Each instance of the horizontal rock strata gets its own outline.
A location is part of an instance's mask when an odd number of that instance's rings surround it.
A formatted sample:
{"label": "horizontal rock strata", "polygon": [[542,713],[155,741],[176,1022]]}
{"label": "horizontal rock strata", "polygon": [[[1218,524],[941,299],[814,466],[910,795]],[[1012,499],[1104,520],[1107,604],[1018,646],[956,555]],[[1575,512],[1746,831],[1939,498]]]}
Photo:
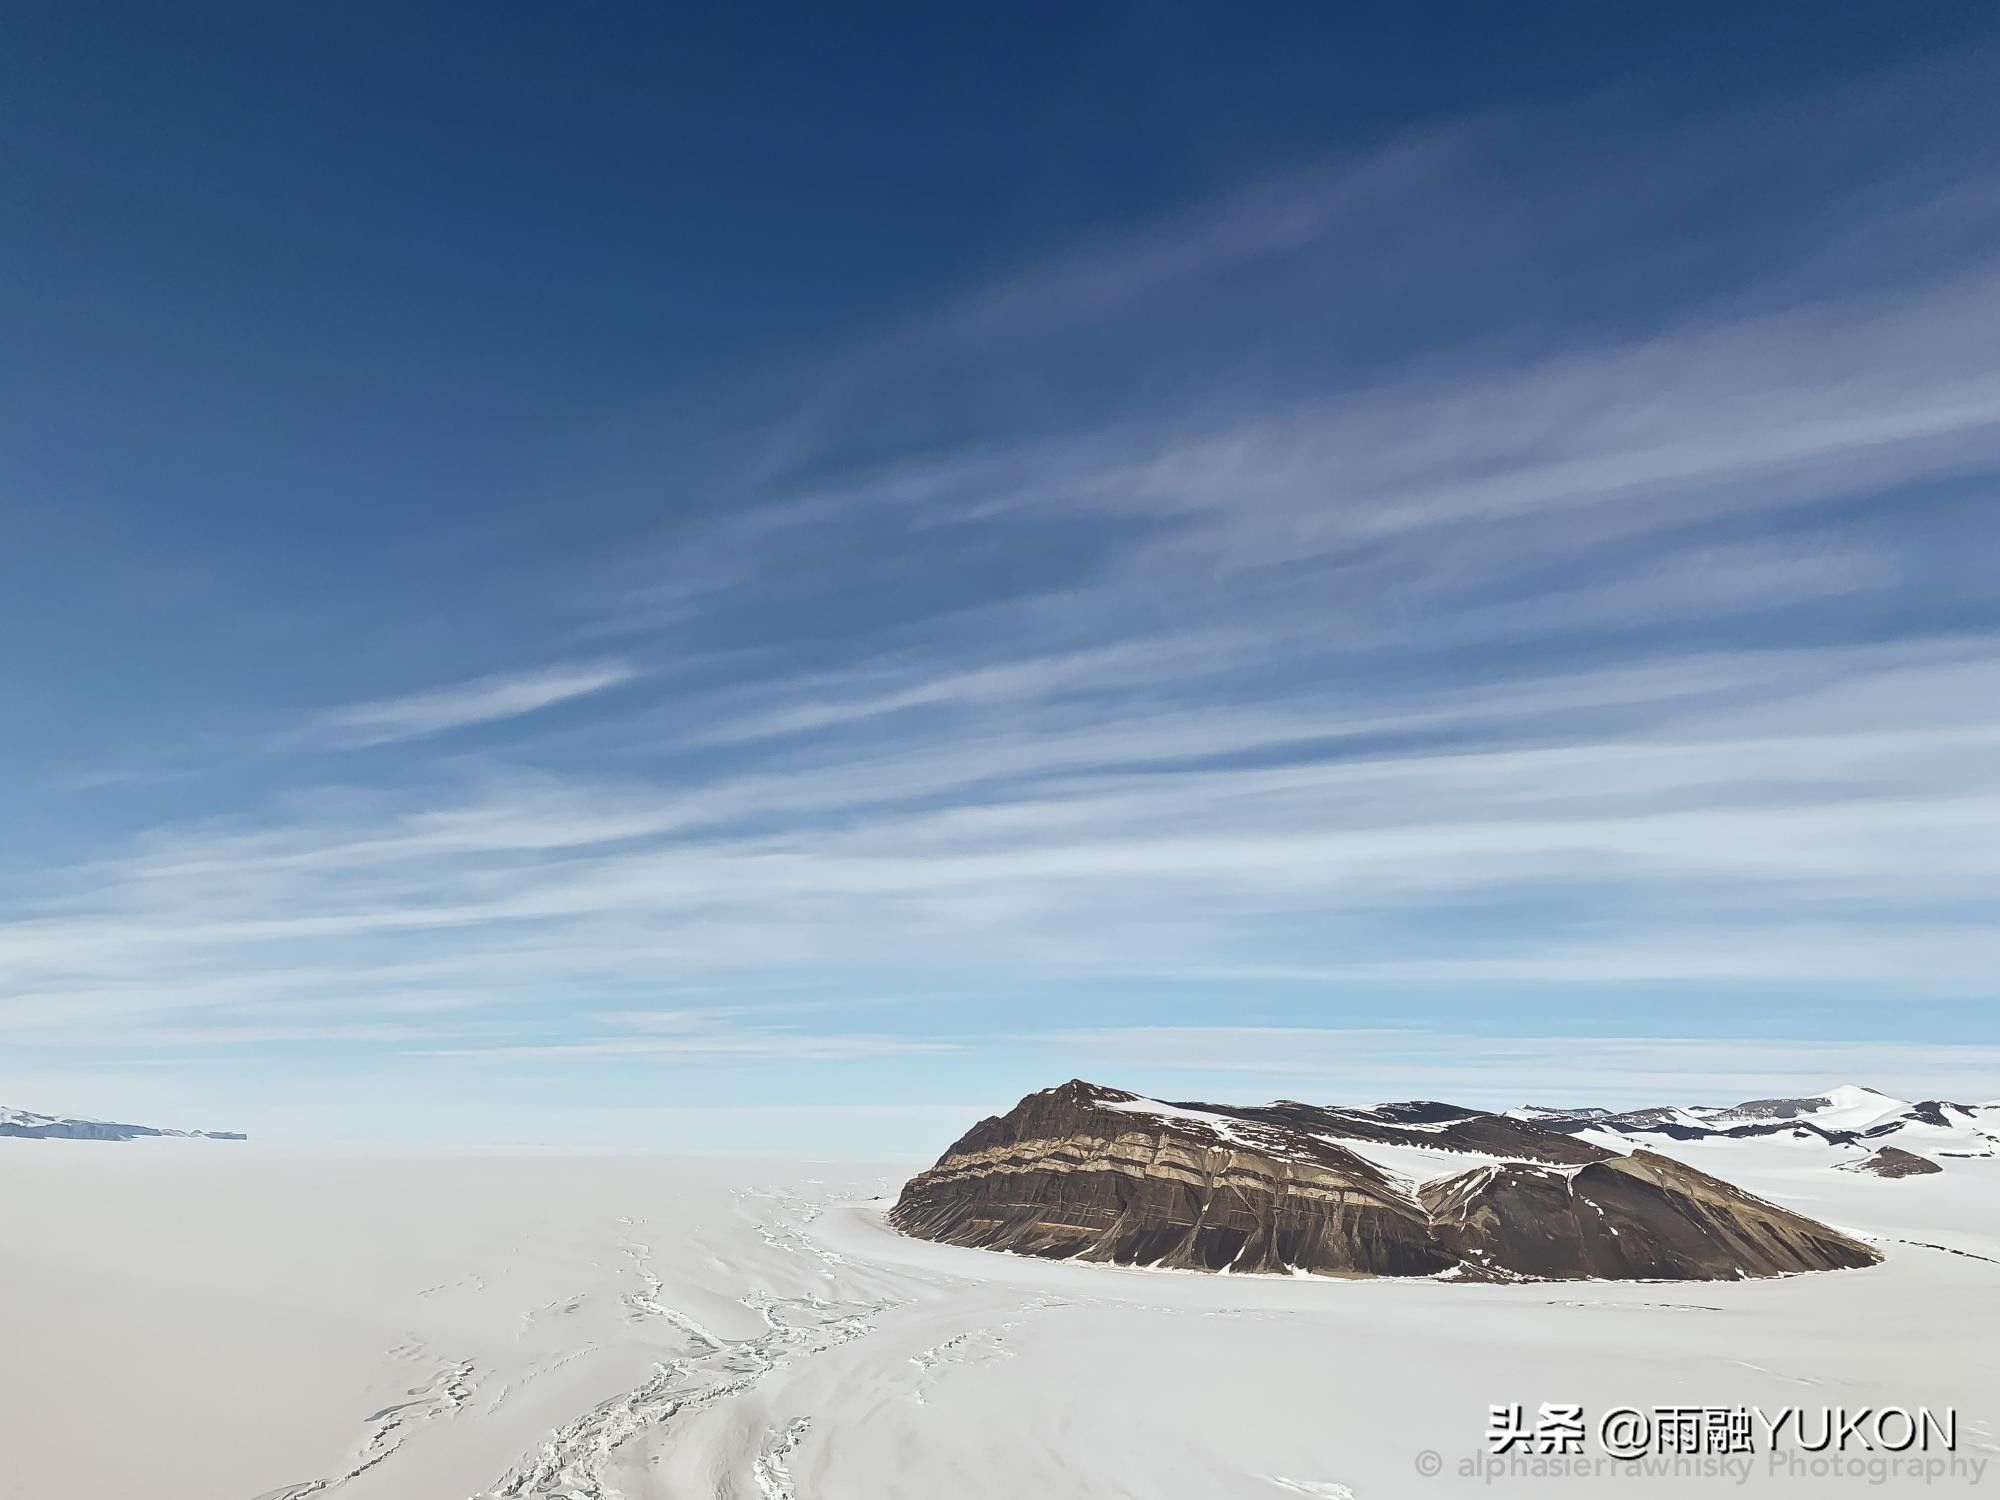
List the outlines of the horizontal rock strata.
{"label": "horizontal rock strata", "polygon": [[[1340,1111],[1285,1101],[1255,1108],[1168,1104],[1075,1081],[1028,1097],[1006,1115],[982,1121],[906,1187],[890,1215],[895,1226],[916,1237],[1045,1257],[1230,1272],[1302,1272],[1341,1276],[1569,1277],[1711,1279],[1863,1266],[1880,1258],[1870,1247],[1668,1158],[1641,1151],[1625,1156],[1530,1122],[1425,1102]],[[1369,1155],[1438,1164],[1415,1175]]]}

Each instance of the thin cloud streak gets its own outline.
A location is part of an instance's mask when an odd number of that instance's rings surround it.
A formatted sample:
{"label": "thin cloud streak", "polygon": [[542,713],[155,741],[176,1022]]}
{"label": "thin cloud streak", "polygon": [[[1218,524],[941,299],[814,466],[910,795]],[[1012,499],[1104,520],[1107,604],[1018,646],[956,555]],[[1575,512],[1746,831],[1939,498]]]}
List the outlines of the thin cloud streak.
{"label": "thin cloud streak", "polygon": [[315,720],[315,731],[338,743],[359,748],[430,736],[455,729],[521,717],[627,683],[640,675],[636,667],[620,662],[568,664],[534,671],[494,675],[449,687],[330,710]]}
{"label": "thin cloud streak", "polygon": [[[94,866],[60,912],[0,926],[0,1025],[18,1035],[120,1015],[197,1016],[258,991],[292,998],[300,1024],[366,1020],[353,1007],[473,995],[463,1026],[557,988],[864,971],[877,964],[985,967],[1025,982],[1131,973],[1136,955],[1224,983],[1245,962],[1237,930],[1285,917],[1388,923],[1331,966],[1294,945],[1292,967],[1389,982],[1788,983],[1863,979],[1936,994],[1977,993],[1996,957],[1983,925],[1949,913],[2000,894],[2000,727],[1992,642],[1975,638],[1855,651],[1831,665],[1809,651],[1665,662],[1658,688],[1641,668],[1438,694],[1415,721],[1446,738],[1424,750],[1333,754],[1290,720],[1223,715],[1232,752],[1283,751],[1278,765],[1218,764],[1201,714],[1178,720],[1185,744],[1149,719],[994,738],[984,723],[773,772],[728,770],[668,790],[532,778],[455,807],[343,804],[342,814],[239,836],[192,829],[121,865]],[[1577,905],[1609,882],[1627,913],[1582,942],[1545,923],[1485,950],[1412,957],[1401,920],[1481,893]],[[662,1038],[560,1038],[575,1056],[721,1049],[711,1038],[684,1045],[667,1017]],[[1829,941],[1823,915],[1857,914],[1845,941]],[[1490,717],[1511,701],[1524,716],[1511,738]],[[1902,702],[1903,722],[1880,728],[1875,704]],[[834,1047],[761,1040],[755,1045],[828,1055]]]}

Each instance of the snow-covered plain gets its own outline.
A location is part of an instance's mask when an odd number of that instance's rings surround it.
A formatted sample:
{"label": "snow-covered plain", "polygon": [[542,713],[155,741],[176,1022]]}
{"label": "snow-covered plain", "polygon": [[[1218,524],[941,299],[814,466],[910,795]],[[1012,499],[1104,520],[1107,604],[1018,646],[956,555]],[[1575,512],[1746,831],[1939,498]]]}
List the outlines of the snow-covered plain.
{"label": "snow-covered plain", "polygon": [[[1486,1284],[1223,1277],[1048,1263],[912,1241],[885,1228],[881,1200],[908,1168],[658,1158],[298,1156],[247,1144],[0,1142],[0,1495],[87,1500],[465,1499],[469,1497],[741,1497],[745,1500],[1082,1500],[1254,1500],[1603,1493],[1605,1478],[1463,1478],[1496,1403],[1609,1405],[1956,1406],[1962,1456],[2000,1460],[1992,1343],[2000,1324],[2000,1161],[1954,1160],[1943,1175],[1888,1181],[1840,1171],[1780,1140],[1663,1148],[1884,1245],[1888,1262],[1875,1269],[1748,1284]],[[1918,1493],[1922,1484],[1766,1474],[1760,1463],[1744,1490],[1802,1496]],[[1715,1494],[1731,1480],[1656,1477],[1645,1494]]]}

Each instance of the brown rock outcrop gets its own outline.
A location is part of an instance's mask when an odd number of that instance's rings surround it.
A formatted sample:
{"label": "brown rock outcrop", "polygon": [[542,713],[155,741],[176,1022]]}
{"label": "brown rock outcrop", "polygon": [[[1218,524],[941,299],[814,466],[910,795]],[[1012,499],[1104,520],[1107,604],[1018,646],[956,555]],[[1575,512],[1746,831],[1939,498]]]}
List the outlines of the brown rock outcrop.
{"label": "brown rock outcrop", "polygon": [[[1231,1272],[1304,1272],[1339,1275],[1713,1279],[1868,1265],[1880,1258],[1872,1248],[1667,1158],[1642,1151],[1625,1157],[1526,1121],[1426,1101],[1347,1111],[1285,1101],[1254,1108],[1168,1104],[1078,1081],[1028,1096],[1008,1114],[982,1121],[904,1188],[890,1221],[915,1237],[1041,1256]],[[1416,1176],[1372,1161],[1369,1154],[1437,1164]]]}
{"label": "brown rock outcrop", "polygon": [[1891,1179],[1939,1173],[1944,1169],[1936,1162],[1898,1147],[1882,1147],[1861,1160],[1844,1165],[1843,1169]]}

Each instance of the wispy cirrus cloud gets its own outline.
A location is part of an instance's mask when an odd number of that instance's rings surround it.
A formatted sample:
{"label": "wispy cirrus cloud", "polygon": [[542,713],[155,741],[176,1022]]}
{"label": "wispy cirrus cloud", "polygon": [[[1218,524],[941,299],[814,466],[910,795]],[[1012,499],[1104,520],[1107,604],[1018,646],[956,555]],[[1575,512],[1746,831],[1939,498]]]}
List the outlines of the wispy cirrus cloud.
{"label": "wispy cirrus cloud", "polygon": [[[1997,956],[1985,924],[1962,914],[2000,897],[2000,721],[1993,640],[1976,637],[1847,652],[1762,652],[1453,687],[1415,698],[1397,683],[1279,712],[1107,711],[1102,702],[1009,698],[854,745],[809,740],[753,767],[699,757],[668,784],[543,777],[499,781],[452,805],[392,796],[308,809],[292,821],[164,834],[142,853],[91,869],[0,930],[0,1031],[49,1043],[113,1023],[260,1024],[401,1023],[427,1007],[423,1051],[450,1050],[453,1031],[522,1060],[769,1052],[801,1059],[933,1050],[963,1022],[903,1017],[894,1033],[849,1014],[835,1027],[660,1001],[695,984],[749,993],[805,978],[850,994],[882,972],[977,972],[1013,987],[1171,978],[1224,994],[1270,983],[1398,985],[1432,993],[1460,985],[1864,985],[1937,998],[1979,996]],[[1519,907],[1519,921],[1455,934],[1436,914],[1500,899]],[[647,996],[590,1023],[546,996]]]}
{"label": "wispy cirrus cloud", "polygon": [[[1267,1058],[1351,1090],[1470,1093],[1503,1066],[1517,1095],[1605,1069],[1633,1099],[1709,1079],[1717,1096],[1986,1066],[1979,1049],[1753,1050],[1739,1070],[1705,1043],[1564,1044],[1546,1068],[1463,1028],[1465,1009],[1503,993],[1535,1046],[1537,994],[1589,992],[1607,1029],[1656,1031],[1657,997],[1761,993],[1821,1007],[1847,1031],[1893,1029],[1887,997],[1974,1008],[1992,993],[2000,862],[2000,601],[1988,576],[2000,451],[2000,205],[1949,141],[1890,181],[1846,182],[1836,147],[1927,106],[1888,94],[1791,118],[1723,120],[1667,143],[1596,139],[1553,169],[1531,150],[1547,123],[1485,122],[1257,183],[946,298],[858,348],[772,382],[739,466],[714,475],[642,463],[648,515],[662,492],[695,495],[648,545],[608,540],[589,592],[620,602],[566,638],[619,639],[632,659],[566,661],[333,709],[286,750],[401,744],[328,789],[322,760],[205,816],[166,817],[40,873],[0,918],[0,1037],[53,1052],[110,1032],[225,1048],[293,1036],[411,1065],[568,1078],[762,1061],[861,1073],[871,1061],[977,1062],[996,1015],[1062,996],[1061,1054],[1160,1068]],[[1314,1023],[1389,993],[1438,1039],[1375,1047],[1354,1027],[1145,1029],[1109,1023],[1170,992],[1219,1016],[1254,1003]],[[1753,233],[1719,239],[1707,205],[1790,162],[1807,137],[1828,180],[1777,172]],[[618,693],[669,652],[704,665]],[[502,722],[511,730],[428,755],[434,736]]]}
{"label": "wispy cirrus cloud", "polygon": [[571,663],[523,672],[495,674],[446,687],[335,708],[322,713],[313,722],[311,733],[342,745],[357,748],[430,736],[457,729],[522,717],[630,682],[641,674],[638,668],[625,661]]}

